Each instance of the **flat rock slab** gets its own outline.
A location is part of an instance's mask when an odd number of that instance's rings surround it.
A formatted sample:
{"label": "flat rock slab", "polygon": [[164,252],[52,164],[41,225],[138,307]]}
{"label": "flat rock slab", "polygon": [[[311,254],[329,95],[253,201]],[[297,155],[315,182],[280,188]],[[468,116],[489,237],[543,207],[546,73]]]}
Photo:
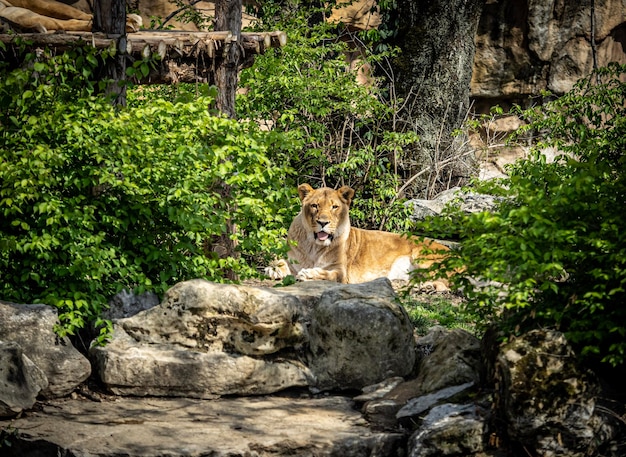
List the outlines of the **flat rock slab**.
{"label": "flat rock slab", "polygon": [[46,402],[41,408],[13,421],[0,421],[0,429],[12,431],[11,447],[2,449],[2,456],[41,457],[62,455],[76,457],[99,457],[126,456],[130,457],[209,456],[215,457],[296,455],[301,456],[352,456],[391,455],[404,445],[399,434],[372,432],[358,411],[354,410],[351,398],[339,396],[327,396],[320,398],[292,398],[284,396],[260,396],[253,397],[207,400],[183,398],[157,398],[119,397],[101,402],[78,399],[62,399]]}

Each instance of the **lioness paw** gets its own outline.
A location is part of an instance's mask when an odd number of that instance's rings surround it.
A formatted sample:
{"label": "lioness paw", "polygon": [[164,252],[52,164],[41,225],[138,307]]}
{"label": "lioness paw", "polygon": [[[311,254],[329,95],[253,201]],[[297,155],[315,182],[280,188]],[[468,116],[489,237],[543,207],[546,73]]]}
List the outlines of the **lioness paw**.
{"label": "lioness paw", "polygon": [[315,267],[317,268],[313,268],[303,269],[297,274],[296,279],[302,281],[319,280],[323,280],[327,279],[327,271],[321,268]]}
{"label": "lioness paw", "polygon": [[280,280],[286,277],[291,274],[289,266],[286,260],[282,259],[275,261],[269,266],[264,269],[265,275],[274,280]]}

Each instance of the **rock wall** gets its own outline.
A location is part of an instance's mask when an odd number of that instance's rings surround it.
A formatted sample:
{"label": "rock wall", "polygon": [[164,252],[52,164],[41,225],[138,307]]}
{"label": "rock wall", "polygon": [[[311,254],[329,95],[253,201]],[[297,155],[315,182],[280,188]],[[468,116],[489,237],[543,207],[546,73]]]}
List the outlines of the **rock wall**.
{"label": "rock wall", "polygon": [[[470,93],[475,102],[475,110],[487,113],[490,107],[499,104],[504,107],[512,103],[527,104],[545,89],[559,95],[567,92],[577,80],[589,74],[595,65],[603,66],[610,62],[626,63],[626,0],[581,0],[576,2],[565,0],[486,0],[475,39],[476,49]],[[376,27],[381,23],[377,14],[368,14],[376,0],[358,0],[336,12],[330,19],[344,22],[352,29]]]}
{"label": "rock wall", "polygon": [[512,102],[524,104],[545,89],[558,95],[567,92],[577,80],[589,74],[595,66],[603,66],[612,61],[626,63],[626,0],[583,0],[576,2],[561,0],[489,0],[484,7],[476,38],[476,52],[470,93],[476,102],[475,106],[478,111],[484,111],[496,104],[505,105]]}

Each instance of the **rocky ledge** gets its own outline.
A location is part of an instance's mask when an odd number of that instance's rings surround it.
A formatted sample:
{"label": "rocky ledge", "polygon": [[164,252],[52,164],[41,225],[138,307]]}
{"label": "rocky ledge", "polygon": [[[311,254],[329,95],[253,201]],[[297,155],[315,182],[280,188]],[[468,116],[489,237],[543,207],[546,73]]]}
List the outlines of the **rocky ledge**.
{"label": "rocky ledge", "polygon": [[233,397],[210,400],[182,398],[115,397],[96,402],[81,397],[62,399],[44,403],[36,410],[11,423],[17,435],[7,438],[13,445],[2,452],[2,456],[39,457],[57,456],[90,457],[132,456],[136,457],[195,456],[227,457],[242,456],[342,456],[396,455],[394,451],[403,448],[406,438],[400,433],[371,431],[361,414],[352,407],[353,403],[350,398],[341,396],[322,396],[314,399],[303,391],[301,396],[280,395],[245,397]]}
{"label": "rocky ledge", "polygon": [[[109,345],[92,349],[87,359],[52,331],[56,319],[53,310],[42,306],[0,303],[0,455],[8,457],[40,457],[287,456],[455,456],[476,457],[513,455],[520,448],[523,455],[580,457],[594,455],[617,457],[622,450],[615,438],[623,432],[623,420],[598,404],[599,384],[595,377],[577,364],[575,355],[559,332],[535,331],[502,345],[487,337],[482,342],[467,332],[434,327],[426,336],[416,337],[409,320],[387,279],[359,285],[342,285],[325,282],[302,283],[280,289],[216,284],[198,279],[174,285],[159,304],[145,302],[148,308],[115,317],[115,334]],[[102,393],[85,388],[98,385]]]}

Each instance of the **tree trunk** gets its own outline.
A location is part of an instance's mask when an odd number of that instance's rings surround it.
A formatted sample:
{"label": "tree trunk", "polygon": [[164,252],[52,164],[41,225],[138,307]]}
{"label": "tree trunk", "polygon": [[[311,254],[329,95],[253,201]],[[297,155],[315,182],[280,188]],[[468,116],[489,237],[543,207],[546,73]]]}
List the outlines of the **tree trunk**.
{"label": "tree trunk", "polygon": [[[216,66],[214,79],[218,90],[216,103],[217,109],[231,118],[236,118],[235,101],[238,84],[238,76],[239,64],[243,57],[241,42],[242,12],[242,0],[215,0],[215,32],[228,31],[232,35],[229,40],[224,41],[221,55],[217,55],[215,60]],[[221,235],[214,238],[213,243],[213,250],[221,257],[230,257],[237,258],[236,242],[232,239],[237,229],[236,225],[232,219],[227,219],[226,223],[225,232]],[[220,192],[226,204],[230,206],[230,211],[234,213],[233,193],[232,188],[224,182],[221,187]],[[230,270],[225,272],[227,279],[236,280],[239,279],[234,271]]]}
{"label": "tree trunk", "polygon": [[219,110],[232,118],[236,116],[235,109],[235,97],[238,85],[238,74],[239,64],[243,57],[241,42],[242,12],[242,0],[215,0],[215,31],[228,31],[232,34],[232,38],[224,42],[224,46],[221,52],[221,56],[216,58],[215,82],[218,89],[218,93],[216,103]]}
{"label": "tree trunk", "polygon": [[94,8],[92,32],[100,32],[104,33],[109,37],[114,38],[118,40],[117,52],[115,56],[107,60],[101,70],[100,79],[108,82],[105,93],[111,97],[114,105],[126,105],[126,86],[124,83],[126,76],[126,51],[127,47],[126,38],[126,4],[125,0],[94,0]]}
{"label": "tree trunk", "polygon": [[[487,0],[398,0],[398,33],[393,42],[400,47],[402,52],[393,62],[395,88],[399,97],[409,98],[404,115],[410,119],[412,124],[418,126],[422,148],[420,153],[432,158],[432,166],[436,168],[439,163],[450,158],[441,156],[445,150],[451,155],[461,142],[452,139],[451,132],[461,127],[470,109],[469,94],[475,47],[474,40],[483,6]],[[451,180],[452,176],[434,176],[440,191],[446,182],[450,185],[460,184]],[[431,181],[427,197],[437,192]],[[455,173],[466,174],[458,169]]]}

